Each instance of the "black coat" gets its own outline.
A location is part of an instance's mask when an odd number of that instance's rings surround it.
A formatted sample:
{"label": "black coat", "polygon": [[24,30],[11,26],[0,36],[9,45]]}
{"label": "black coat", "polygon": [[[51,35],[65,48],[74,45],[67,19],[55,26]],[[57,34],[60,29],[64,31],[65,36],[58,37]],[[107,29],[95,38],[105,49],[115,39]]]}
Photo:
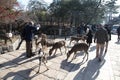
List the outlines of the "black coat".
{"label": "black coat", "polygon": [[92,40],[93,36],[91,32],[88,32],[87,37],[87,43],[92,43]]}

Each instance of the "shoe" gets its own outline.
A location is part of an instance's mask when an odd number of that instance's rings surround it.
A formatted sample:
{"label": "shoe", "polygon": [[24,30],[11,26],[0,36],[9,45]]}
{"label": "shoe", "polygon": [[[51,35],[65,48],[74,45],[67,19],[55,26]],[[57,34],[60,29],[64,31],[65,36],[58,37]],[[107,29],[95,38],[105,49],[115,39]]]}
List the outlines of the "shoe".
{"label": "shoe", "polygon": [[28,55],[25,56],[28,58],[29,58],[35,55],[36,54],[32,53]]}
{"label": "shoe", "polygon": [[26,55],[27,58],[31,58],[31,56],[30,55]]}

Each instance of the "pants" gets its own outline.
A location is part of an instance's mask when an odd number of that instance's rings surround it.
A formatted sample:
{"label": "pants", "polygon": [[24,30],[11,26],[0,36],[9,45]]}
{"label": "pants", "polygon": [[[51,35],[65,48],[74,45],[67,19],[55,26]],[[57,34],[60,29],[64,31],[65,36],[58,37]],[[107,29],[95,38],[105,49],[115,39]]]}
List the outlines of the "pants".
{"label": "pants", "polygon": [[32,41],[26,41],[26,55],[27,57],[31,57],[32,55]]}
{"label": "pants", "polygon": [[96,48],[96,58],[101,58],[103,54],[104,49],[104,45],[106,44],[101,44],[97,43]]}

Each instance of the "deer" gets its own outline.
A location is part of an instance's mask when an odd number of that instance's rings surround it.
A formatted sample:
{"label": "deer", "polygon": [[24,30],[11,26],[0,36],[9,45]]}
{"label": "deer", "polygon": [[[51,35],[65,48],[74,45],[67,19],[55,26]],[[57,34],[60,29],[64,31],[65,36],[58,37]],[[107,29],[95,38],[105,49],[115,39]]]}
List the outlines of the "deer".
{"label": "deer", "polygon": [[47,40],[47,35],[42,33],[40,36],[41,38],[40,41],[38,41],[39,37],[39,36],[36,36],[35,38],[35,42],[36,48],[37,48],[40,42],[42,47],[48,43]]}
{"label": "deer", "polygon": [[6,36],[7,35],[0,35],[0,39],[3,39],[5,44],[7,44],[8,39],[12,44],[12,39],[11,38]]}
{"label": "deer", "polygon": [[88,59],[88,51],[89,47],[88,44],[84,43],[78,43],[76,44],[71,48],[72,49],[68,51],[67,56],[67,61],[68,59],[73,52],[74,54],[74,55],[72,59],[72,60],[76,58],[76,52],[79,51],[84,51],[85,53],[84,58],[83,56],[83,61],[87,54],[87,57],[86,62]]}
{"label": "deer", "polygon": [[47,39],[47,35],[43,33],[41,34],[41,38]]}
{"label": "deer", "polygon": [[69,44],[71,44],[71,42],[75,40],[77,43],[79,43],[77,42],[83,38],[81,37],[71,36]]}
{"label": "deer", "polygon": [[61,46],[62,48],[64,45],[65,51],[66,54],[66,48],[65,43],[66,45],[65,41],[59,41],[55,43],[54,44],[50,50],[49,51],[49,55],[51,56],[53,52],[53,50],[55,50],[54,55],[56,54],[57,49],[59,49],[61,53],[62,56]]}
{"label": "deer", "polygon": [[38,54],[39,63],[39,67],[37,73],[39,73],[41,64],[43,62],[47,70],[49,70],[48,66],[46,65],[47,61],[47,57],[45,51],[44,53],[45,46],[44,48],[40,49],[42,48],[39,49]]}
{"label": "deer", "polygon": [[5,30],[0,30],[0,39],[3,40],[4,40],[4,44],[6,45],[8,40],[12,43],[12,39],[8,36],[8,33],[7,35]]}
{"label": "deer", "polygon": [[42,38],[38,43],[36,39],[35,43],[37,48],[40,42],[42,47],[45,46],[50,47],[54,45],[55,43],[56,42],[52,41]]}
{"label": "deer", "polygon": [[70,43],[71,45],[71,42],[75,40],[78,44],[79,39],[80,41],[81,39],[84,43],[87,38],[88,37],[84,35],[82,36],[78,36],[80,37],[75,36],[71,36],[70,41],[69,45]]}

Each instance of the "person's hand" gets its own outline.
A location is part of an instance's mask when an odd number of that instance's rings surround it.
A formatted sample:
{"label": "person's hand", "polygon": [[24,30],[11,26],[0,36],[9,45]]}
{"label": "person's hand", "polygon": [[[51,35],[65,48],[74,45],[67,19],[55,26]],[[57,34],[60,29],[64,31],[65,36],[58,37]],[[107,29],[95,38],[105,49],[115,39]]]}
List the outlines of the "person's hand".
{"label": "person's hand", "polygon": [[37,31],[38,30],[41,28],[37,27]]}

